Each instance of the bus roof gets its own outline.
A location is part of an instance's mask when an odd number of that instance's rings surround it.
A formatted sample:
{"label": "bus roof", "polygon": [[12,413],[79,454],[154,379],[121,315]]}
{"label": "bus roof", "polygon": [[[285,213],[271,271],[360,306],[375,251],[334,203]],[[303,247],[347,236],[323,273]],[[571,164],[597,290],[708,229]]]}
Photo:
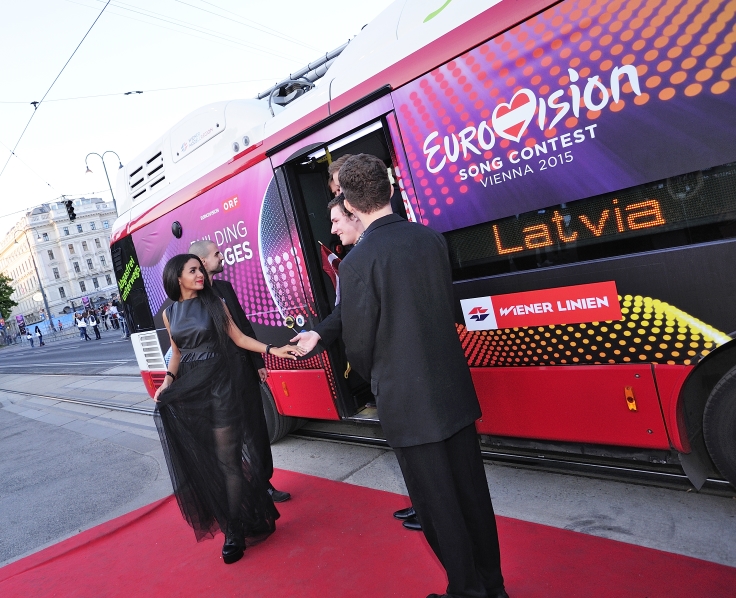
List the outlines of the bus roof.
{"label": "bus roof", "polygon": [[267,99],[235,100],[221,102],[202,107],[184,118],[118,172],[117,191],[120,215],[113,228],[111,242],[123,237],[264,158],[269,151],[382,88],[395,89],[553,4],[557,0],[531,0],[521,3],[504,0],[472,0],[447,4],[443,10],[430,11],[425,0],[397,0],[360,31],[334,61],[325,75],[312,89],[285,107],[273,105],[273,117]]}

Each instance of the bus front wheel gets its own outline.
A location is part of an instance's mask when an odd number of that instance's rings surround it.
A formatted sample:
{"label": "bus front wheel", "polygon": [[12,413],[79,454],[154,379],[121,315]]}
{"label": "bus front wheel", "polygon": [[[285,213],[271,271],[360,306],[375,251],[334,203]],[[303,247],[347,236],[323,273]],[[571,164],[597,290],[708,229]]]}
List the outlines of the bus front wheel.
{"label": "bus front wheel", "polygon": [[273,444],[297,428],[301,422],[300,418],[288,417],[283,415],[278,412],[275,400],[269,388],[266,384],[261,384],[261,394],[263,406],[270,443]]}
{"label": "bus front wheel", "polygon": [[721,474],[736,488],[736,366],[725,375],[721,379],[713,389],[707,400],[703,416],[703,433],[706,446],[713,462]]}

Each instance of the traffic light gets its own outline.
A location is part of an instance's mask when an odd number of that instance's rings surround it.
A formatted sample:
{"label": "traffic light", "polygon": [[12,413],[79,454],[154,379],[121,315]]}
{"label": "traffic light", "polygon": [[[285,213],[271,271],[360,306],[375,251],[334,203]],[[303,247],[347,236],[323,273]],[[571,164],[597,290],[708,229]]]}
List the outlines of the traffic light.
{"label": "traffic light", "polygon": [[75,209],[74,211],[73,201],[69,200],[64,201],[64,202],[68,216],[70,221],[74,221],[76,218]]}

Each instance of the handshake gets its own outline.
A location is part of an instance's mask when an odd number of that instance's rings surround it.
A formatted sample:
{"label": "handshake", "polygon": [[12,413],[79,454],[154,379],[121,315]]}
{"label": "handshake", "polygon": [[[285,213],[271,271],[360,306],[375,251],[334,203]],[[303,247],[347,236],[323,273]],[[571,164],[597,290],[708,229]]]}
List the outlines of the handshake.
{"label": "handshake", "polygon": [[292,343],[297,342],[297,346],[301,355],[305,355],[313,350],[321,339],[321,337],[316,331],[305,331],[298,334],[289,341]]}

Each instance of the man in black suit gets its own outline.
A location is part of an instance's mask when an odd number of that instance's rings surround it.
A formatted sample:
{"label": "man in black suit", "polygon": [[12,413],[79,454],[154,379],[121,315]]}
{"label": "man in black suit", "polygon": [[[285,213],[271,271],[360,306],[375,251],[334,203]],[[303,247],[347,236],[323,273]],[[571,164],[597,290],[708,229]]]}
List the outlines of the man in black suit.
{"label": "man in black suit", "polygon": [[425,226],[407,222],[390,211],[391,188],[383,161],[362,153],[347,160],[338,173],[347,209],[356,214],[366,227],[362,240],[340,264],[343,339],[351,366],[371,384],[384,434],[397,456],[409,494],[418,513],[425,537],[448,574],[447,597],[507,598],[502,577],[496,523],[474,424],[481,412],[467,362],[456,331],[451,273],[447,245],[442,235]]}
{"label": "man in black suit", "polygon": [[[267,427],[261,399],[259,383],[267,381],[268,373],[261,355],[250,351],[239,349],[246,385],[243,391],[247,418],[254,422],[252,437],[245,437],[245,444],[250,455],[254,456],[254,461],[262,464],[262,474],[267,481],[273,476],[273,461]],[[200,257],[207,271],[213,289],[225,302],[236,326],[246,335],[256,339],[255,333],[238,299],[232,284],[225,280],[214,280],[213,276],[222,272],[224,258],[214,242],[205,240],[193,243],[190,247],[189,252]],[[274,502],[283,502],[290,499],[291,495],[287,492],[276,490],[269,480],[267,489]]]}
{"label": "man in black suit", "polygon": [[[359,241],[364,231],[363,223],[344,207],[344,196],[340,193],[326,205],[330,211],[331,226],[331,233],[338,236],[344,248],[354,247]],[[297,342],[308,352],[312,351],[321,340],[323,346],[328,346],[340,338],[342,330],[341,311],[341,305],[338,301],[330,314],[315,326],[314,330],[299,333],[291,342]],[[394,511],[394,517],[402,521],[404,528],[414,531],[422,531],[414,506]],[[330,188],[333,189],[333,185],[339,190],[338,171],[334,166],[341,166],[351,155],[347,154],[330,164]]]}

